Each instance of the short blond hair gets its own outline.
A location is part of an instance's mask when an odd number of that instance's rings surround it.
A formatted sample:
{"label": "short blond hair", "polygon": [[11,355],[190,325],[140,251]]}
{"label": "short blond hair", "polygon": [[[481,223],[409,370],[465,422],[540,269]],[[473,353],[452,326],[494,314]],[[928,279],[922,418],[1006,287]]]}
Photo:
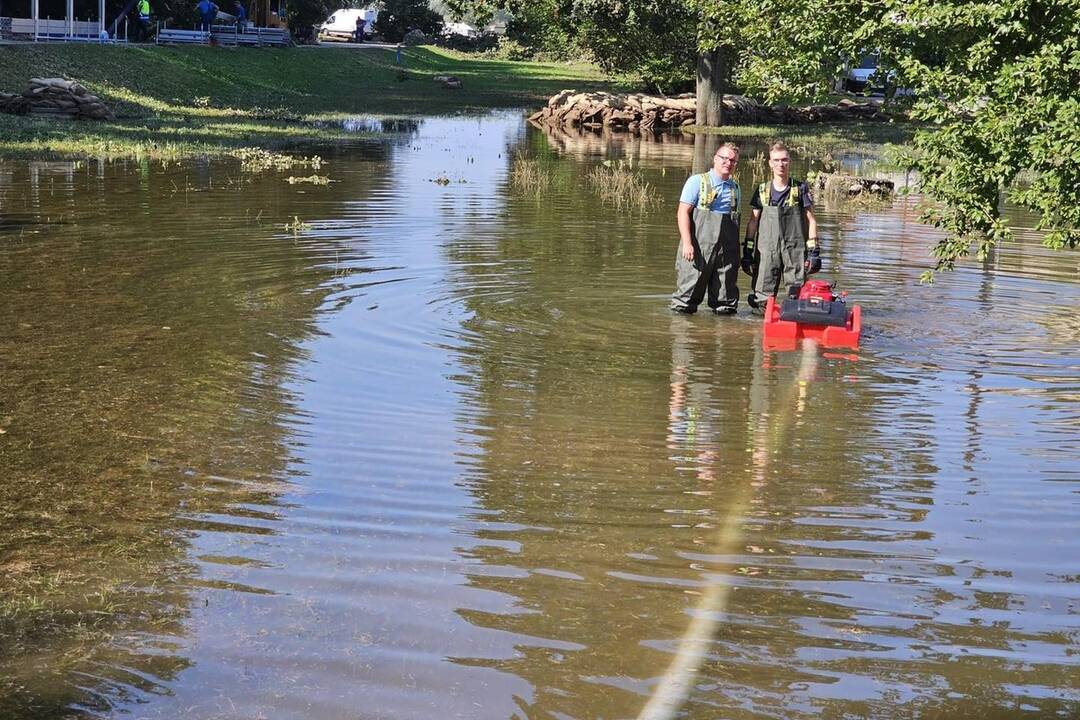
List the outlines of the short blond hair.
{"label": "short blond hair", "polygon": [[741,150],[737,145],[732,142],[725,142],[718,147],[714,154],[718,154],[720,150],[725,148],[729,149],[737,155],[741,155]]}
{"label": "short blond hair", "polygon": [[774,152],[787,152],[790,156],[790,151],[788,147],[781,141],[777,141],[770,147],[769,151],[770,155]]}

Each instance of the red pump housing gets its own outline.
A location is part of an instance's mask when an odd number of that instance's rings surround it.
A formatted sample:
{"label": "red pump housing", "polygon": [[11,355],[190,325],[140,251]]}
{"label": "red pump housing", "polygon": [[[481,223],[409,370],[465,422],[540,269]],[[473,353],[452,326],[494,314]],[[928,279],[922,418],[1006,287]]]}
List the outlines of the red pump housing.
{"label": "red pump housing", "polygon": [[797,299],[804,300],[816,299],[827,302],[832,302],[838,298],[833,291],[833,284],[823,280],[808,280],[802,285]]}
{"label": "red pump housing", "polygon": [[773,297],[768,298],[765,311],[763,345],[767,350],[794,350],[800,339],[811,339],[828,348],[858,348],[861,332],[861,308],[857,305],[847,306],[846,293],[836,294],[832,283],[821,280],[810,280],[799,286],[792,286],[789,290],[788,297],[779,302]]}

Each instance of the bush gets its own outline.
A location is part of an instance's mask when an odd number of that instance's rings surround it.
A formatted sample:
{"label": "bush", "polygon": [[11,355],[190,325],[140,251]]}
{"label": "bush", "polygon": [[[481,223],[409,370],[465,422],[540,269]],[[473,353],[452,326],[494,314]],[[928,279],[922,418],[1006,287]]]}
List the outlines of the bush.
{"label": "bush", "polygon": [[494,51],[498,46],[500,37],[492,33],[483,33],[473,37],[468,37],[460,34],[440,35],[437,41],[437,45],[461,52],[472,53],[488,53]]}
{"label": "bush", "polygon": [[497,46],[486,52],[486,55],[495,59],[515,61],[525,61],[533,58],[535,51],[531,48],[524,45],[516,40],[503,36],[498,39]]}

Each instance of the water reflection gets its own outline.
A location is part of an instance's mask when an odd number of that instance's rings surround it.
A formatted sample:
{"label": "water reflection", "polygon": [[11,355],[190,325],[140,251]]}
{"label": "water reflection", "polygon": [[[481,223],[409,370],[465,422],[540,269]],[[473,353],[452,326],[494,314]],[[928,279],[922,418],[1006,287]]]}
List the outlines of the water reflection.
{"label": "water reflection", "polygon": [[247,209],[237,202],[239,168],[201,165],[149,169],[125,163],[5,163],[3,212],[25,220],[18,231],[7,231],[0,266],[8,311],[0,322],[0,420],[3,464],[9,479],[0,490],[4,605],[0,618],[0,715],[50,717],[68,707],[104,713],[116,703],[160,695],[190,664],[186,647],[192,577],[217,584],[215,568],[189,555],[192,532],[272,533],[279,498],[284,490],[294,404],[282,385],[301,357],[297,344],[314,332],[314,312],[326,291],[310,292],[331,277],[324,247],[301,246],[280,236],[283,215],[272,208],[281,180],[244,182],[267,206]]}
{"label": "water reflection", "polygon": [[[828,271],[867,311],[867,341],[855,360],[804,346],[799,353],[765,353],[755,318],[673,317],[664,309],[673,278],[674,197],[712,140],[577,137],[526,128],[517,113],[425,120],[393,139],[319,148],[331,186],[289,186],[282,175],[248,176],[233,163],[0,165],[0,282],[10,309],[0,320],[0,454],[12,480],[0,486],[3,611],[0,615],[0,715],[31,717],[353,718],[970,716],[1075,714],[1076,480],[1076,259],[1042,251],[1028,230],[985,262],[968,264],[930,289],[915,284],[933,238],[908,200],[886,207],[825,206],[820,214]],[[630,156],[667,200],[656,210],[622,213],[597,201],[582,181],[592,163]],[[514,153],[540,154],[564,182],[547,195],[518,194],[506,182]],[[748,163],[738,179],[748,187],[758,172]]]}
{"label": "water reflection", "polygon": [[348,132],[365,133],[375,133],[387,135],[401,134],[407,136],[415,136],[423,123],[423,119],[409,118],[386,118],[352,117],[340,121],[339,125]]}

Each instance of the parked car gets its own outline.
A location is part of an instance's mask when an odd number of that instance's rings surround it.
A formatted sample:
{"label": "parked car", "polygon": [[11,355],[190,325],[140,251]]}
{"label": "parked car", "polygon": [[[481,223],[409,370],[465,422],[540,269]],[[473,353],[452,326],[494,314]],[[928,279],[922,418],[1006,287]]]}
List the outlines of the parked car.
{"label": "parked car", "polygon": [[871,77],[877,72],[879,64],[879,56],[876,52],[862,56],[858,63],[848,69],[845,73],[842,84],[842,90],[857,93],[861,93],[865,91],[870,83]]}
{"label": "parked car", "polygon": [[365,21],[365,37],[371,37],[373,26],[379,14],[379,10],[368,7],[359,9],[353,8],[345,8],[335,11],[318,29],[317,38],[320,42],[327,41],[337,41],[350,42],[354,40],[355,36],[357,19],[362,17]]}
{"label": "parked car", "polygon": [[447,37],[454,36],[458,36],[470,39],[474,39],[479,37],[480,33],[475,27],[463,22],[451,22],[445,24],[441,34]]}

